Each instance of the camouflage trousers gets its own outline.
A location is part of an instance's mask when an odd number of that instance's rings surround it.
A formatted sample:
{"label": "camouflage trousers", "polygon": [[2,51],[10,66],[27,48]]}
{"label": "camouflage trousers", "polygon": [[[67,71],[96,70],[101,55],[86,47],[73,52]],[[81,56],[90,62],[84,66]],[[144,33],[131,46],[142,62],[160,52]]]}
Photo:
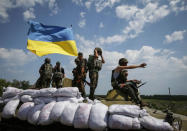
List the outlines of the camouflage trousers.
{"label": "camouflage trousers", "polygon": [[90,85],[90,93],[89,98],[93,100],[94,100],[95,96],[94,97],[95,90],[97,86],[98,82],[98,76],[99,78],[98,72],[94,72],[96,71],[92,72],[94,71],[90,72],[89,71]]}
{"label": "camouflage trousers", "polygon": [[131,86],[133,85],[126,85],[125,87],[121,88],[119,88],[120,91],[130,96],[133,101],[137,104],[141,104],[142,100],[141,102],[141,98],[139,94],[138,89],[136,89],[136,87]]}
{"label": "camouflage trousers", "polygon": [[62,79],[53,79],[52,82],[52,87],[61,88],[62,88]]}
{"label": "camouflage trousers", "polygon": [[86,95],[84,81],[82,80],[78,80],[77,77],[74,77],[74,78],[72,82],[72,86],[74,87],[78,87],[79,91],[80,92],[81,92],[82,97],[85,98],[86,98]]}
{"label": "camouflage trousers", "polygon": [[50,88],[51,78],[47,78],[40,76],[36,83],[35,87],[40,89],[41,88],[49,88],[49,86]]}

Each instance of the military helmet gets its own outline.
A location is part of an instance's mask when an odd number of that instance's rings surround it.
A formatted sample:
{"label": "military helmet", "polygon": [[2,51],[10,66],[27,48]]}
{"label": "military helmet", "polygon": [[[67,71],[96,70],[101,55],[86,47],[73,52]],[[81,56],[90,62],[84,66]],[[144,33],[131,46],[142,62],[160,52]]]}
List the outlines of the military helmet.
{"label": "military helmet", "polygon": [[60,65],[60,62],[58,61],[55,63]]}
{"label": "military helmet", "polygon": [[128,63],[128,60],[126,58],[123,58],[119,59],[119,64],[121,67],[124,63]]}
{"label": "military helmet", "polygon": [[51,62],[50,58],[45,58],[45,63],[50,63]]}
{"label": "military helmet", "polygon": [[78,55],[81,56],[84,54],[81,52],[79,52]]}
{"label": "military helmet", "polygon": [[102,49],[98,47],[97,48],[96,46],[95,51],[96,49],[99,55],[102,54]]}

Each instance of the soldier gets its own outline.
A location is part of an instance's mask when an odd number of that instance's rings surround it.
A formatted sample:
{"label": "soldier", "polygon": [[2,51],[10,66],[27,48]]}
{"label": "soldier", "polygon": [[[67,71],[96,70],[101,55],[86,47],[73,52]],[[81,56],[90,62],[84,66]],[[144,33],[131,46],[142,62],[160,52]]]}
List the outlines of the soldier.
{"label": "soldier", "polygon": [[45,62],[40,68],[39,70],[40,76],[36,83],[36,88],[46,88],[50,87],[51,80],[52,74],[52,65],[49,63],[51,63],[50,58],[46,58],[44,62]]}
{"label": "soldier", "polygon": [[[90,84],[90,93],[89,98],[93,100],[94,100],[94,93],[97,86],[99,74],[98,73],[101,69],[102,68],[102,64],[106,62],[105,61],[102,55],[102,51],[100,47],[99,49],[98,47],[94,49],[94,55],[89,55],[88,61],[88,65],[87,63],[89,72]],[[101,56],[101,60],[97,59],[100,57],[98,56]]]}
{"label": "soldier", "polygon": [[84,53],[80,52],[79,51],[78,56],[75,60],[76,68],[74,68],[72,72],[74,77],[73,81],[72,82],[73,86],[74,86],[78,87],[80,92],[81,92],[81,94],[84,98],[86,97],[85,86],[84,84],[86,80],[87,66],[87,60],[83,58],[83,54]]}
{"label": "soldier", "polygon": [[125,58],[121,58],[119,61],[119,66],[118,66],[113,70],[112,71],[111,83],[113,88],[116,89],[117,89],[124,93],[129,95],[133,100],[136,104],[140,104],[141,108],[143,105],[143,104],[139,95],[138,88],[137,89],[137,84],[140,84],[140,81],[136,80],[129,80],[127,79],[128,73],[128,71],[126,69],[144,68],[145,68],[146,64],[144,63],[143,63],[139,65],[135,65],[127,66],[128,60]]}
{"label": "soldier", "polygon": [[65,76],[64,68],[60,66],[60,62],[58,61],[57,60],[56,65],[53,69],[52,85],[52,87],[61,88],[62,86],[62,80]]}

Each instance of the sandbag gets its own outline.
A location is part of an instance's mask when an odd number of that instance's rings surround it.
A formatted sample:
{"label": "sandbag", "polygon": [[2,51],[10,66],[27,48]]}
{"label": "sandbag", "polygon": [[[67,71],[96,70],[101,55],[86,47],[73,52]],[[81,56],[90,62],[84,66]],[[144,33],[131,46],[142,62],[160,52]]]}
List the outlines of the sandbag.
{"label": "sandbag", "polygon": [[27,95],[31,96],[32,97],[36,97],[40,96],[40,91],[39,90],[31,89],[26,89],[28,90],[24,90],[21,94],[20,92],[20,96]]}
{"label": "sandbag", "polygon": [[13,87],[8,87],[5,89],[5,93],[4,91],[2,97],[4,99],[13,97],[18,95],[24,90]]}
{"label": "sandbag", "polygon": [[33,98],[29,95],[24,95],[22,96],[21,96],[20,100],[22,100],[20,101],[24,103],[33,101]]}
{"label": "sandbag", "polygon": [[69,101],[74,103],[78,103],[83,102],[84,98],[82,97],[79,98],[75,97],[57,97],[57,101],[59,102],[60,101]]}
{"label": "sandbag", "polygon": [[7,103],[3,109],[2,116],[4,118],[10,118],[15,116],[15,112],[17,107],[19,104],[20,100],[18,99],[14,100],[12,100]]}
{"label": "sandbag", "polygon": [[93,104],[81,103],[80,103],[76,111],[74,119],[74,123],[73,124],[75,128],[88,128],[88,124],[89,116],[92,105]]}
{"label": "sandbag", "polygon": [[80,96],[80,93],[78,88],[76,87],[66,87],[62,88],[58,88],[57,90],[53,95],[53,96],[57,96],[57,97],[61,96],[72,97],[76,97]]}
{"label": "sandbag", "polygon": [[140,109],[140,107],[136,105],[123,105],[115,104],[110,106],[109,107],[109,113],[112,114],[116,114],[128,116],[136,118],[134,117],[140,117],[147,116],[149,115],[145,109]]}
{"label": "sandbag", "polygon": [[52,123],[53,122],[50,118],[50,114],[52,109],[53,109],[53,105],[54,106],[56,102],[53,102],[49,103],[43,107],[41,111],[39,116],[39,120],[38,124],[41,125],[48,125]]}
{"label": "sandbag", "polygon": [[65,107],[68,103],[68,101],[64,101],[62,102],[56,102],[55,106],[54,104],[52,111],[51,109],[50,118],[50,119],[54,121],[58,121],[60,118],[63,111]]}
{"label": "sandbag", "polygon": [[105,129],[107,126],[108,110],[108,106],[105,105],[101,103],[97,103],[93,105],[92,106],[89,117],[89,128],[91,128],[93,130],[101,130],[101,131]]}
{"label": "sandbag", "polygon": [[34,103],[32,102],[28,102],[23,104],[22,104],[18,111],[17,116],[20,120],[26,120],[27,118],[28,112],[32,109],[30,108],[34,107]]}
{"label": "sandbag", "polygon": [[40,96],[48,97],[52,97],[53,95],[53,93],[55,93],[57,89],[55,88],[42,88],[44,89],[40,89]]}
{"label": "sandbag", "polygon": [[141,129],[140,120],[139,122],[138,118],[134,118],[122,115],[114,114],[112,115],[110,115],[109,118],[108,123],[110,128],[113,129],[129,130],[134,129]]}
{"label": "sandbag", "polygon": [[7,98],[3,100],[3,104],[4,102],[5,104],[9,102],[10,101],[19,99],[19,96],[17,94],[16,96]]}
{"label": "sandbag", "polygon": [[38,121],[41,110],[44,106],[45,104],[44,103],[42,104],[36,105],[30,109],[30,112],[29,110],[27,117],[28,115],[27,120],[30,124],[36,125]]}
{"label": "sandbag", "polygon": [[56,98],[52,97],[36,97],[38,98],[34,98],[34,103],[39,104],[43,103],[47,104],[51,102],[56,101]]}
{"label": "sandbag", "polygon": [[60,122],[65,125],[70,126],[74,125],[73,124],[73,120],[74,120],[75,113],[79,105],[80,104],[76,103],[69,102],[65,107],[60,118]]}
{"label": "sandbag", "polygon": [[165,122],[163,121],[165,120],[155,118],[151,116],[145,116],[142,118],[140,118],[140,122],[143,127],[150,130],[157,131],[173,131],[173,129],[171,125],[169,123]]}

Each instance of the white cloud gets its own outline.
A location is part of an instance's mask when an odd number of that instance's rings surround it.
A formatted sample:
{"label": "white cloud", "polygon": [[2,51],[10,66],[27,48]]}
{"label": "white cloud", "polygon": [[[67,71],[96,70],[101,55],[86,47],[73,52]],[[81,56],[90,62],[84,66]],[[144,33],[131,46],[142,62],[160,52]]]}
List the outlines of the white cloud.
{"label": "white cloud", "polygon": [[[34,54],[30,52],[26,52],[21,49],[12,49],[0,48],[0,60],[3,60],[4,61],[4,65],[8,67],[9,66],[21,66],[36,59],[37,58]],[[1,65],[2,67],[2,64]]]}
{"label": "white cloud", "polygon": [[99,13],[100,12],[106,8],[107,7],[108,7],[112,8],[115,4],[120,2],[120,0],[89,0],[85,1],[81,0],[73,0],[71,1],[77,5],[81,6],[85,6],[88,10],[90,8],[93,3],[94,5],[97,13],[98,12]]}
{"label": "white cloud", "polygon": [[86,13],[87,12],[80,12],[81,19],[82,18],[84,18]]}
{"label": "white cloud", "polygon": [[83,28],[86,24],[86,19],[81,19],[83,20],[80,20],[78,24],[80,28]]}
{"label": "white cloud", "polygon": [[100,21],[99,27],[102,28],[104,27],[104,24],[101,22]]}
{"label": "white cloud", "polygon": [[184,11],[187,10],[187,8],[186,1],[184,0],[170,0],[169,4],[171,8],[171,10],[177,13],[180,11]]}
{"label": "white cloud", "polygon": [[184,33],[187,31],[185,30],[181,31],[176,31],[174,32],[170,35],[166,35],[165,38],[164,42],[167,43],[171,43],[177,41],[183,40],[184,38]]}
{"label": "white cloud", "polygon": [[24,18],[27,22],[27,20],[36,18],[35,14],[34,13],[34,9],[32,8],[30,8],[24,12],[23,13]]}
{"label": "white cloud", "polygon": [[32,12],[32,17],[36,15],[31,11],[27,10],[30,8],[34,8],[37,4],[42,5],[45,3],[47,3],[52,13],[50,14],[57,14],[59,9],[56,0],[1,0],[0,3],[0,14],[1,22],[7,22],[9,20],[9,16],[8,11],[15,8],[20,8],[20,7],[24,9],[24,12],[28,12],[25,14],[31,14],[30,12]]}

